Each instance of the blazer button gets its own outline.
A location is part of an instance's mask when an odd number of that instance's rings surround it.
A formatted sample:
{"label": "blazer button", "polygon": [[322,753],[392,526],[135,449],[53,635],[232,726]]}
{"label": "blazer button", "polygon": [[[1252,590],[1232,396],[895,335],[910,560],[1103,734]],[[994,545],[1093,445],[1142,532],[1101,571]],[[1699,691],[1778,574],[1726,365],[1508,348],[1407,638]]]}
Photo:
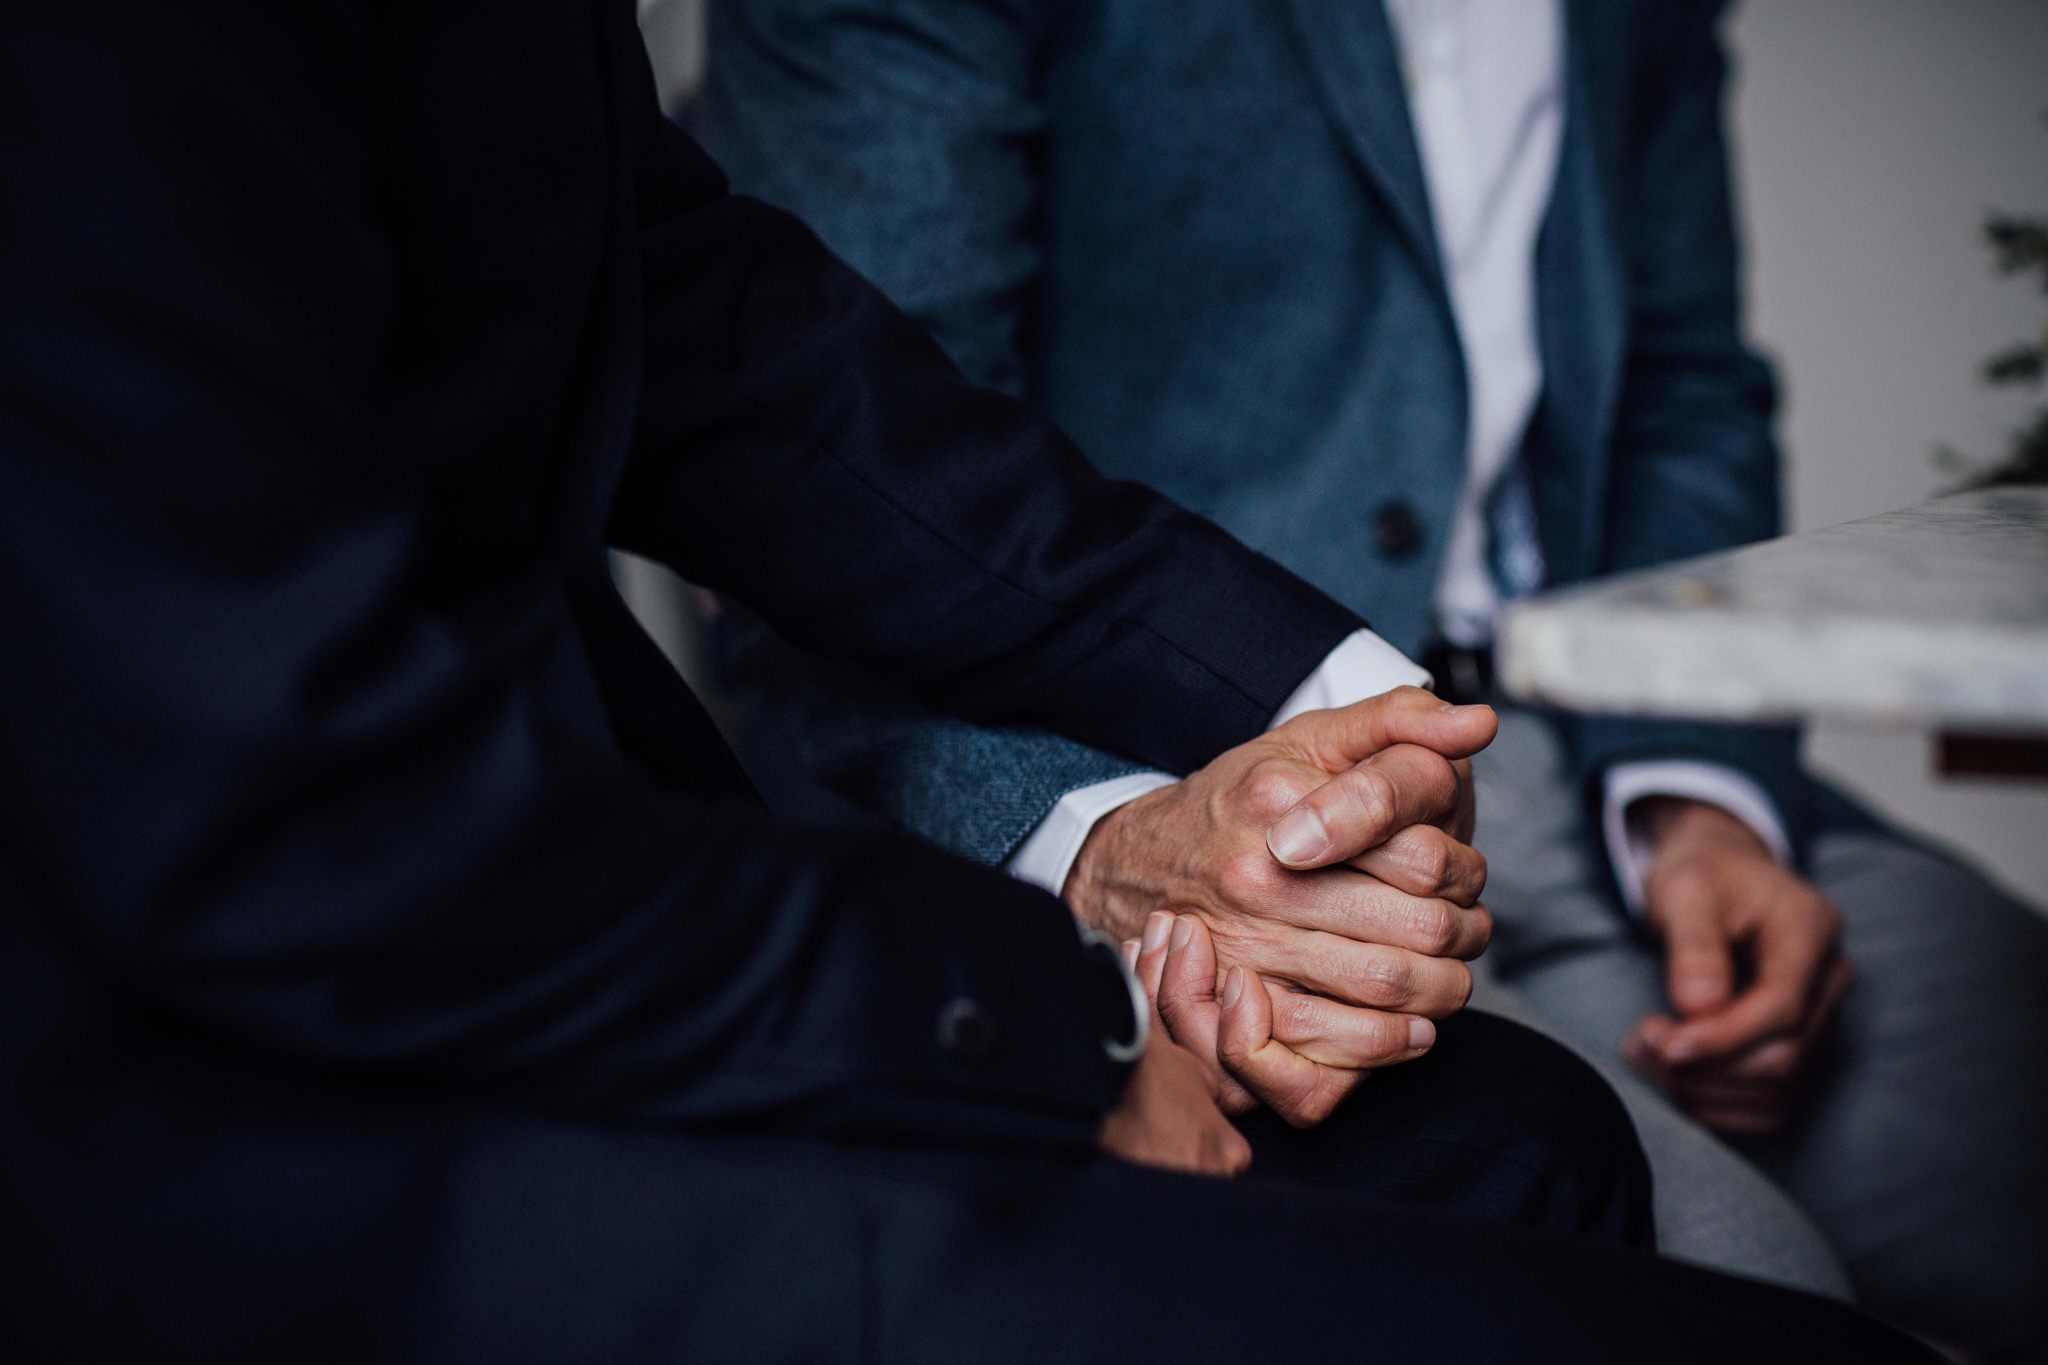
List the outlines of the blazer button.
{"label": "blazer button", "polygon": [[973,1064],[985,1063],[995,1052],[997,1033],[994,1022],[976,1000],[962,996],[948,1001],[940,1011],[937,1024],[937,1039],[943,1053],[958,1061]]}
{"label": "blazer button", "polygon": [[1382,503],[1373,513],[1371,526],[1374,546],[1381,557],[1390,560],[1404,559],[1412,556],[1421,548],[1423,536],[1421,523],[1411,505],[1401,499]]}

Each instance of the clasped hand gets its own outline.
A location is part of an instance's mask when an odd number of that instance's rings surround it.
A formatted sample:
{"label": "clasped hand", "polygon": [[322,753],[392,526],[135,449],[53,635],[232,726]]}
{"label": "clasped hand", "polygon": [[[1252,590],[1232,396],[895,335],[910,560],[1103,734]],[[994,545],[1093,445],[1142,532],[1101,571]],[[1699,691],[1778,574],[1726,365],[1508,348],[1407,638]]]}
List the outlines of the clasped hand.
{"label": "clasped hand", "polygon": [[1254,996],[1267,1016],[1268,1041],[1255,1048],[1227,1042],[1189,993],[1160,999],[1163,1028],[1215,1072],[1218,1100],[1231,1113],[1263,1103],[1296,1126],[1318,1123],[1374,1068],[1417,1058],[1435,1042],[1435,1020],[1462,1009],[1473,985],[1466,963],[1487,945],[1492,922],[1479,900],[1487,877],[1484,859],[1470,844],[1474,806],[1468,758],[1493,739],[1497,717],[1485,706],[1451,707],[1422,689],[1402,688],[1345,708],[1310,712],[1223,754],[1197,773],[1121,807],[1095,826],[1067,878],[1065,897],[1079,918],[1123,940],[1156,987],[1173,946],[1177,916],[1198,926],[1212,974],[1207,1000],[1226,1012],[1233,1001]]}

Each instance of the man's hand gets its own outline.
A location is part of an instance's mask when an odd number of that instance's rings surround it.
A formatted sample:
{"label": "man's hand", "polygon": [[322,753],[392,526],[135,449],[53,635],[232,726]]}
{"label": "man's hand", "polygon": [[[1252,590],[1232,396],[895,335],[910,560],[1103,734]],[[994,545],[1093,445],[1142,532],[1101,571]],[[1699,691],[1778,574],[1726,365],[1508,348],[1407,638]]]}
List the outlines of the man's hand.
{"label": "man's hand", "polygon": [[[1271,985],[1276,1039],[1308,1061],[1343,1073],[1312,1089],[1317,1101],[1303,1108],[1302,1087],[1267,1093],[1257,1080],[1224,1096],[1234,1108],[1263,1099],[1291,1122],[1317,1122],[1368,1068],[1409,1059],[1434,1040],[1429,1022],[1462,1008],[1472,987],[1465,961],[1484,949],[1492,926],[1478,899],[1485,883],[1485,859],[1469,846],[1473,797],[1466,758],[1492,740],[1497,718],[1485,707],[1451,708],[1421,689],[1403,688],[1354,706],[1306,714],[1225,754],[1188,779],[1133,801],[1096,824],[1069,875],[1064,894],[1079,918],[1120,938],[1137,937],[1155,910],[1194,914],[1211,933],[1220,967],[1242,966]],[[1145,949],[1163,949],[1167,919],[1147,933]]]}
{"label": "man's hand", "polygon": [[1118,1106],[1106,1117],[1097,1141],[1102,1151],[1131,1162],[1202,1175],[1233,1177],[1250,1165],[1251,1146],[1217,1106],[1215,1069],[1155,1027],[1142,1057],[1132,1071]]}
{"label": "man's hand", "polygon": [[[1155,914],[1164,932],[1147,934],[1148,949],[1139,941],[1125,941],[1124,951],[1165,1029],[1203,1063],[1212,1092],[1225,1110],[1248,1108],[1251,1094],[1267,1097],[1273,1110],[1299,1128],[1325,1119],[1369,1072],[1334,1068],[1316,1063],[1274,1037],[1275,994],[1257,974],[1235,966],[1220,975],[1211,935],[1198,915]],[[1422,1034],[1398,1036],[1386,1040],[1391,1062],[1419,1058],[1434,1040],[1434,1027],[1418,1019]]]}
{"label": "man's hand", "polygon": [[1645,882],[1645,918],[1665,943],[1667,988],[1675,1013],[1647,1016],[1624,1042],[1624,1053],[1633,1064],[1666,1087],[1689,1113],[1720,1132],[1746,1135],[1773,1132],[1786,1118],[1800,1073],[1850,985],[1853,974],[1840,949],[1841,913],[1811,885],[1782,865],[1740,820],[1717,807],[1694,801],[1656,800],[1631,816],[1646,819],[1656,851]]}

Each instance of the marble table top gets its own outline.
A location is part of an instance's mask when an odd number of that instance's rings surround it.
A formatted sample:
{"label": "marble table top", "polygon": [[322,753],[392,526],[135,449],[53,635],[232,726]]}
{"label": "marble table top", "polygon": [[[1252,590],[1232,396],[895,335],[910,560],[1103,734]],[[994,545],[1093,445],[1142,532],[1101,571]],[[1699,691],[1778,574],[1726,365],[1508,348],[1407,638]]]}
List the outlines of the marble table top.
{"label": "marble table top", "polygon": [[1948,496],[1917,507],[1546,594],[1513,605],[1502,619],[1496,652],[1499,675],[1509,695],[1575,710],[1736,720],[1827,718],[1993,733],[2048,734],[2048,487],[1985,489]]}

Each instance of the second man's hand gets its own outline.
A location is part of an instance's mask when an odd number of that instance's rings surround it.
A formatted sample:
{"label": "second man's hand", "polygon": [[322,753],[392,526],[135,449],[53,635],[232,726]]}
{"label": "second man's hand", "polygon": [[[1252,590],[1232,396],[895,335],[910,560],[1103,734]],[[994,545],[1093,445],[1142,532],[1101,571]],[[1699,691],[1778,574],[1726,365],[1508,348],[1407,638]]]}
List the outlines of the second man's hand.
{"label": "second man's hand", "polygon": [[1212,943],[1219,972],[1242,966],[1270,1002],[1275,1043],[1330,1074],[1308,1086],[1295,1071],[1283,1086],[1270,1065],[1226,1089],[1226,1103],[1240,1109],[1262,1100],[1292,1123],[1318,1122],[1372,1068],[1419,1056],[1435,1038],[1431,1021],[1462,1009],[1472,987],[1465,961],[1484,950],[1492,925],[1478,899],[1485,885],[1485,860],[1471,847],[1472,793],[1467,758],[1492,740],[1497,718],[1485,707],[1449,707],[1427,692],[1406,687],[1352,706],[1308,713],[1225,753],[1191,777],[1131,802],[1096,824],[1068,876],[1064,894],[1077,917],[1120,938],[1143,938],[1146,952],[1166,949],[1170,922],[1156,910],[1198,916]]}
{"label": "second man's hand", "polygon": [[1644,921],[1663,942],[1670,1010],[1645,1017],[1624,1041],[1624,1055],[1700,1121],[1725,1135],[1760,1136],[1779,1130],[1796,1104],[1806,1072],[1852,984],[1854,974],[1841,943],[1842,915],[1815,886],[1779,862],[1739,818],[1705,803],[1658,798],[1643,813],[1657,848],[1645,884]]}

